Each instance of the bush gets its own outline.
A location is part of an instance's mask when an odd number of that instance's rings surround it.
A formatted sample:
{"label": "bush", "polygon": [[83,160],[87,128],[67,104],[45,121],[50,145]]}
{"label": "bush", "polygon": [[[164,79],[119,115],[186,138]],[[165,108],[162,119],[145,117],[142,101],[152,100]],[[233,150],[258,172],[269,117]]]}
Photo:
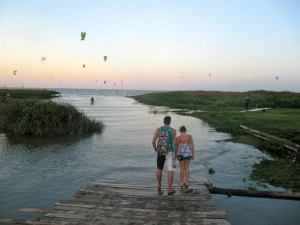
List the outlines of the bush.
{"label": "bush", "polygon": [[83,114],[83,112],[79,112],[74,106],[66,103],[61,104],[49,101],[30,99],[8,99],[8,102],[0,102],[0,116],[1,120],[0,125],[0,131],[7,133],[12,133],[20,135],[24,135],[42,137],[75,134],[81,134],[97,132],[101,132],[103,127],[102,123],[90,119]]}

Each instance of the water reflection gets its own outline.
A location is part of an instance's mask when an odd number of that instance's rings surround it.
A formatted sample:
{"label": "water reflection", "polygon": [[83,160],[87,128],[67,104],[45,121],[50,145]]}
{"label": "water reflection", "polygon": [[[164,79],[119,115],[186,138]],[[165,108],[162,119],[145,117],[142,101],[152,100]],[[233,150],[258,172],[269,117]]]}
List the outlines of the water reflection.
{"label": "water reflection", "polygon": [[[61,96],[55,101],[67,102],[75,106],[93,119],[102,121],[106,126],[103,133],[83,137],[77,136],[41,139],[7,136],[0,135],[0,218],[28,218],[28,215],[19,215],[18,210],[22,208],[33,208],[50,209],[54,203],[61,199],[69,199],[82,186],[95,181],[110,181],[152,184],[156,183],[156,156],[151,145],[152,137],[156,128],[162,125],[164,113],[151,113],[151,111],[165,112],[172,117],[171,126],[178,130],[180,126],[185,125],[194,138],[196,150],[195,159],[191,164],[191,182],[198,183],[197,175],[207,173],[208,168],[212,167],[217,172],[211,176],[214,186],[234,188],[247,188],[251,186],[260,187],[249,181],[253,164],[258,162],[263,158],[269,156],[250,146],[225,142],[231,135],[217,132],[206,123],[193,117],[177,115],[163,107],[154,107],[149,110],[148,106],[137,103],[133,99],[124,97],[130,94],[138,93],[138,91],[129,92],[123,91],[118,92],[99,90],[63,90]],[[238,208],[229,215],[234,224],[244,224],[233,222],[241,220]],[[255,213],[261,209],[253,203],[251,213]],[[174,183],[179,184],[179,172],[176,170]],[[91,95],[95,98],[94,105],[90,104]],[[163,178],[164,184],[166,184],[166,172]],[[281,215],[280,210],[276,210],[276,215]],[[261,188],[270,189],[274,188],[269,186]],[[217,198],[218,204],[223,204]],[[267,216],[272,216],[271,212]]]}

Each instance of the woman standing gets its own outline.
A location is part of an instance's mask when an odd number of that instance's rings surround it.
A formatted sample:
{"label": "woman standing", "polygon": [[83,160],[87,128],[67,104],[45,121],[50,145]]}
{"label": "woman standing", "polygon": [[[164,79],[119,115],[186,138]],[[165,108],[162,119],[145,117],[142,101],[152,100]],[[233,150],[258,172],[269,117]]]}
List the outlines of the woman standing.
{"label": "woman standing", "polygon": [[188,188],[189,184],[189,168],[190,160],[194,160],[194,144],[192,135],[186,133],[186,128],[185,126],[181,126],[179,132],[180,130],[180,134],[177,138],[177,144],[176,148],[177,158],[179,160],[180,164],[180,185],[182,190],[184,185],[185,188],[185,192],[188,193],[192,192],[193,190]]}

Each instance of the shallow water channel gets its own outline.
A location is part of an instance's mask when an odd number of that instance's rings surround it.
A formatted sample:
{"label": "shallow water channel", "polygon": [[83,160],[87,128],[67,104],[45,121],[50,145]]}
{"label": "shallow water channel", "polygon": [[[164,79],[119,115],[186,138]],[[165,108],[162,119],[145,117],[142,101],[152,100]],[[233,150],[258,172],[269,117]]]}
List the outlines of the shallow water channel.
{"label": "shallow water channel", "polygon": [[[95,181],[106,181],[127,182],[147,184],[156,184],[156,156],[151,145],[152,137],[156,128],[162,124],[163,117],[167,114],[173,118],[171,126],[178,130],[181,125],[186,125],[188,132],[194,136],[196,151],[195,159],[191,164],[191,182],[198,182],[192,176],[198,173],[207,173],[209,168],[213,168],[217,172],[209,177],[216,187],[241,188],[255,187],[260,190],[282,190],[268,185],[263,185],[249,180],[253,164],[264,158],[271,158],[268,155],[248,145],[239,144],[223,141],[230,138],[229,134],[217,132],[206,123],[196,118],[178,115],[165,108],[157,107],[155,108],[141,104],[125,96],[143,93],[142,91],[80,90],[63,89],[59,91],[62,95],[54,101],[67,102],[75,106],[91,118],[102,121],[106,126],[103,133],[84,137],[36,138],[29,138],[0,135],[0,218],[35,218],[35,215],[23,215],[17,211],[22,208],[30,208],[51,209],[54,203],[62,199],[69,199],[82,186]],[[263,199],[242,197],[213,195],[213,199],[219,208],[224,208],[232,224],[244,225],[248,224],[297,225],[300,220],[300,202],[295,201]],[[179,170],[175,174],[175,183],[179,184]],[[94,104],[90,105],[90,99],[93,95],[95,100]],[[166,174],[164,174],[164,181],[166,181]]]}

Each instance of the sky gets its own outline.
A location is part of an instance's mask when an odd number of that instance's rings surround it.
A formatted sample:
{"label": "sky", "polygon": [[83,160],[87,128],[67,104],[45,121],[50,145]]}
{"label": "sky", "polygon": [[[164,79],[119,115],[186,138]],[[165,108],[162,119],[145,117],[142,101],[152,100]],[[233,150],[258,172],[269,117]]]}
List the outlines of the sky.
{"label": "sky", "polygon": [[[69,0],[54,1],[50,0],[0,0],[0,87],[52,88],[126,89],[169,90],[207,90],[236,91],[263,90],[300,92],[300,0],[294,0],[168,0],[87,0],[83,1]],[[81,41],[81,32],[86,32],[86,39]],[[107,61],[102,60],[106,54]],[[47,59],[42,61],[42,56]]]}

